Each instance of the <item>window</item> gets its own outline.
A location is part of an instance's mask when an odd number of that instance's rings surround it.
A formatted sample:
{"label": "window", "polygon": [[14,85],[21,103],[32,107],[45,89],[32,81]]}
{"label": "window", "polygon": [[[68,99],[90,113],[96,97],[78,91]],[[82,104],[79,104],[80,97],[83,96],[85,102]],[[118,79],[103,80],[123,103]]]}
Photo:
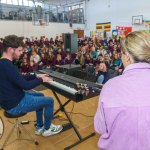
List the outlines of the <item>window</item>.
{"label": "window", "polygon": [[33,7],[33,1],[30,1],[28,2],[30,7]]}
{"label": "window", "polygon": [[25,6],[29,6],[29,1],[27,0],[23,0],[23,5]]}
{"label": "window", "polygon": [[7,4],[12,4],[12,0],[7,0]]}
{"label": "window", "polygon": [[18,0],[19,5],[22,5],[22,0]]}
{"label": "window", "polygon": [[44,4],[43,7],[45,10],[49,10],[49,5]]}
{"label": "window", "polygon": [[79,8],[79,5],[74,5],[73,7],[72,5],[72,10]]}
{"label": "window", "polygon": [[52,6],[52,9],[56,9],[56,6]]}
{"label": "window", "polygon": [[69,7],[65,7],[65,11],[69,11]]}
{"label": "window", "polygon": [[18,0],[12,0],[13,4],[14,5],[18,5]]}
{"label": "window", "polygon": [[83,4],[81,4],[80,3],[79,8],[83,8]]}
{"label": "window", "polygon": [[69,6],[69,11],[72,10],[71,6],[70,8]]}
{"label": "window", "polygon": [[39,2],[35,2],[36,7],[37,6],[41,6],[42,8],[43,4]]}
{"label": "window", "polygon": [[6,0],[1,0],[1,3],[6,3]]}

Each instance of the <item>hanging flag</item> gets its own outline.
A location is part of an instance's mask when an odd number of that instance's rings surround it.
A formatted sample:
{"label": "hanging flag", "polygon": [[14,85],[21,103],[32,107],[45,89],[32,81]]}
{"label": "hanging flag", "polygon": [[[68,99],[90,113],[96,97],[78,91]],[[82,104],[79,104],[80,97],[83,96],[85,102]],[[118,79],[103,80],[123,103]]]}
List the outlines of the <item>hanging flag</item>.
{"label": "hanging flag", "polygon": [[99,30],[106,31],[107,32],[111,31],[111,22],[106,22],[104,23],[97,23],[96,25],[96,29]]}
{"label": "hanging flag", "polygon": [[147,30],[150,34],[150,21],[145,21],[145,28],[147,28]]}
{"label": "hanging flag", "polygon": [[125,35],[125,36],[131,32],[132,32],[132,27],[120,26],[116,26],[116,28],[118,31],[118,35]]}
{"label": "hanging flag", "polygon": [[112,30],[112,35],[113,37],[118,35],[118,30],[114,29],[116,30]]}
{"label": "hanging flag", "polygon": [[145,21],[146,23],[150,25],[150,21]]}

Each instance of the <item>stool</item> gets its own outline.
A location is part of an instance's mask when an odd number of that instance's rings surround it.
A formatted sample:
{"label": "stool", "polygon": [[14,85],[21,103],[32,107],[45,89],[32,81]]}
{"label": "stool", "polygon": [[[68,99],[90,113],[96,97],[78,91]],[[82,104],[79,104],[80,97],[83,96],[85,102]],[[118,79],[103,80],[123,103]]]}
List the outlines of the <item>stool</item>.
{"label": "stool", "polygon": [[[13,115],[8,113],[5,111],[4,112],[4,116],[8,118],[15,118],[15,122],[9,133],[6,138],[1,148],[0,149],[1,150],[3,150],[10,138],[12,134],[16,127],[17,131],[17,139],[15,140],[29,140],[34,142],[36,146],[37,145],[39,144],[30,134],[30,132],[26,129],[25,128],[18,119],[18,118],[23,116],[27,114],[26,113],[22,114]],[[21,129],[25,131],[24,132],[28,135],[30,139],[23,139],[20,137],[21,133]]]}

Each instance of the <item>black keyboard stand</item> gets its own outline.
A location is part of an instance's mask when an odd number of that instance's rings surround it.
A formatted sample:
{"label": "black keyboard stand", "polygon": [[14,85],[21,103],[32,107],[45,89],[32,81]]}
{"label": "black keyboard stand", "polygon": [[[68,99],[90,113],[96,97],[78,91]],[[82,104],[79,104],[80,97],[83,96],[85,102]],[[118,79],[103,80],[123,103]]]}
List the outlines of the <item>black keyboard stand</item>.
{"label": "black keyboard stand", "polygon": [[52,91],[60,106],[60,108],[59,109],[55,111],[54,116],[60,111],[64,112],[64,113],[66,116],[70,124],[71,128],[73,128],[75,132],[79,139],[78,141],[71,145],[64,148],[64,150],[68,150],[81,143],[82,142],[95,135],[95,132],[94,132],[87,136],[83,138],[82,137],[79,132],[75,126],[73,122],[69,116],[65,109],[65,107],[71,100],[72,99],[68,99],[68,101],[63,104],[62,103],[59,98],[55,91]]}

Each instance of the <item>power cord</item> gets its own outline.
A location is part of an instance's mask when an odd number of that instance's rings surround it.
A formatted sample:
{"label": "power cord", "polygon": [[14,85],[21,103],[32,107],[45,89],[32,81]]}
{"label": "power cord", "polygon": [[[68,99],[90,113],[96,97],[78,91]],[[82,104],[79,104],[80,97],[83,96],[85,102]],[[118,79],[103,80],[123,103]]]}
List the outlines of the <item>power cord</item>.
{"label": "power cord", "polygon": [[[70,112],[66,112],[71,115],[68,116],[70,117],[71,119],[73,114],[76,115],[81,115],[85,117],[94,117],[94,114],[93,116],[81,113],[73,112],[75,106],[75,102],[73,102],[73,104],[72,108]],[[67,119],[63,117],[63,114],[59,114],[55,117],[53,118],[59,118],[61,120],[67,120]],[[60,115],[61,119],[59,117]]]}
{"label": "power cord", "polygon": [[72,114],[74,109],[75,104],[74,106],[74,101],[73,104],[70,114],[69,118],[70,116],[70,120],[72,118]]}
{"label": "power cord", "polygon": [[[24,121],[19,121],[22,125],[27,124],[29,124],[31,122],[37,122],[35,121],[23,120]],[[12,124],[16,123],[14,122],[13,122],[8,119],[7,120],[8,122]]]}
{"label": "power cord", "polygon": [[81,115],[87,117],[93,117],[95,116],[86,115],[82,113],[71,112],[67,112],[67,113],[71,113],[77,115]]}

